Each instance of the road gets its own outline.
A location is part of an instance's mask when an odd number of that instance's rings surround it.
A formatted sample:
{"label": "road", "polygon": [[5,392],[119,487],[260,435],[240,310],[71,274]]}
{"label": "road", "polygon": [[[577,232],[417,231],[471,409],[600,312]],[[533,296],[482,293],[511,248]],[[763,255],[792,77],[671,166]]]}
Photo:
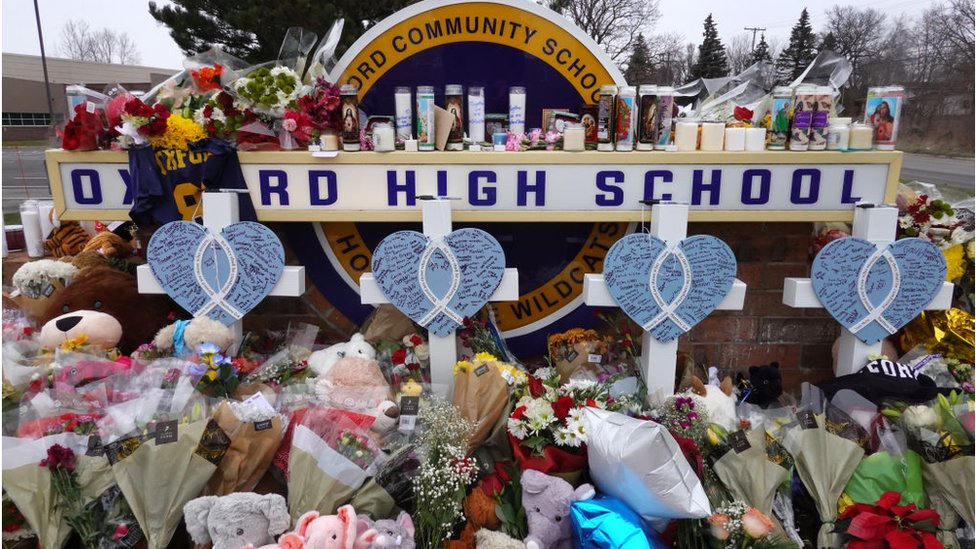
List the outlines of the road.
{"label": "road", "polygon": [[[3,212],[16,211],[19,203],[26,198],[44,199],[50,196],[43,155],[44,147],[3,147],[2,152],[2,164]],[[972,196],[976,179],[976,164],[972,158],[964,159],[912,154],[905,154],[901,176],[903,179],[916,180],[941,186],[952,187],[951,196]]]}

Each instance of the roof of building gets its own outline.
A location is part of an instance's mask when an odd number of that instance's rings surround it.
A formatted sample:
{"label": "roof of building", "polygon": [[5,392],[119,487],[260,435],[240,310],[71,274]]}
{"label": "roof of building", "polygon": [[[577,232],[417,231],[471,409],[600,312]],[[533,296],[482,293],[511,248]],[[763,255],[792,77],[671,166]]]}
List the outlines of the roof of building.
{"label": "roof of building", "polygon": [[[50,83],[59,84],[98,83],[147,83],[160,81],[178,72],[176,69],[128,65],[100,63],[59,58],[47,57],[47,66]],[[43,82],[43,70],[40,56],[10,53],[4,52],[2,56],[2,77]]]}

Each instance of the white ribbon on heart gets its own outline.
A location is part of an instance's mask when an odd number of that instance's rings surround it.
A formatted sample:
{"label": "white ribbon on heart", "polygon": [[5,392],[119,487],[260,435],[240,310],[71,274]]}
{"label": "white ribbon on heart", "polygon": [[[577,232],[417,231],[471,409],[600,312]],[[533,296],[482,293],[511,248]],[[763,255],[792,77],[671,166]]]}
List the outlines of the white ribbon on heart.
{"label": "white ribbon on heart", "polygon": [[[442,238],[433,238],[429,243],[421,257],[418,268],[419,285],[426,298],[433,304],[433,309],[417,322],[421,325],[426,327],[438,314],[442,313],[460,325],[464,318],[448,307],[450,302],[459,290],[461,274],[460,267],[456,257]],[[439,298],[432,291],[427,281],[426,266],[436,251],[440,251],[447,261],[451,270],[451,284],[445,295]]]}
{"label": "white ribbon on heart", "polygon": [[[882,249],[876,250],[868,259],[858,272],[857,285],[858,297],[869,314],[851,327],[849,331],[855,334],[874,321],[891,334],[897,333],[897,329],[886,320],[883,315],[896,298],[900,288],[900,281],[901,275],[897,263],[888,246]],[[876,307],[872,305],[868,297],[866,286],[870,271],[877,262],[883,260],[888,264],[892,274],[892,284],[882,303]]]}
{"label": "white ribbon on heart", "polygon": [[[198,317],[206,315],[217,306],[239,321],[245,315],[223,299],[230,293],[237,279],[238,271],[237,260],[229,243],[222,236],[213,234],[208,231],[207,235],[199,244],[195,254],[194,263],[194,274],[198,284],[210,299],[208,303],[193,313],[194,317]],[[204,275],[202,267],[204,261],[203,256],[208,250],[212,250],[214,245],[219,246],[224,252],[228,260],[230,272],[222,287],[218,290],[214,289]],[[216,267],[218,257],[213,258]]]}
{"label": "white ribbon on heart", "polygon": [[[690,330],[691,326],[677,315],[674,311],[686,300],[691,288],[691,273],[689,261],[685,255],[677,245],[669,246],[666,251],[658,255],[651,267],[649,279],[649,284],[652,297],[659,308],[661,312],[641,327],[646,331],[650,331],[666,319],[673,321],[684,333]],[[678,294],[672,302],[666,303],[657,285],[657,277],[666,260],[673,255],[681,266],[683,278],[682,286]]]}

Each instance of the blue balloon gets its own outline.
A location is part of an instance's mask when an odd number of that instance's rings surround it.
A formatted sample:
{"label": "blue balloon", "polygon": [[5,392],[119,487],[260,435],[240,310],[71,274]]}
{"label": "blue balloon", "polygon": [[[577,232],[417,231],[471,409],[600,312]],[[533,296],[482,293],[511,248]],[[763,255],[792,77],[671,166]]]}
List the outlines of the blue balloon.
{"label": "blue balloon", "polygon": [[618,499],[610,497],[600,497],[596,499],[572,502],[570,512],[573,528],[578,547],[585,549],[668,549],[667,545],[661,540],[653,529],[647,526],[638,514]]}

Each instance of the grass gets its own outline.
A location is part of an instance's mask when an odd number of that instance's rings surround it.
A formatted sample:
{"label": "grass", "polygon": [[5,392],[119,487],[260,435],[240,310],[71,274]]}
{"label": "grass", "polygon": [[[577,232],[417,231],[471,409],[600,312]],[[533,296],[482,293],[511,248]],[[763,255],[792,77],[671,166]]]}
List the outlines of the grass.
{"label": "grass", "polygon": [[17,141],[7,140],[3,141],[2,145],[4,148],[21,147],[35,147],[42,146],[46,147],[50,146],[49,140],[45,139],[43,140],[35,140]]}

